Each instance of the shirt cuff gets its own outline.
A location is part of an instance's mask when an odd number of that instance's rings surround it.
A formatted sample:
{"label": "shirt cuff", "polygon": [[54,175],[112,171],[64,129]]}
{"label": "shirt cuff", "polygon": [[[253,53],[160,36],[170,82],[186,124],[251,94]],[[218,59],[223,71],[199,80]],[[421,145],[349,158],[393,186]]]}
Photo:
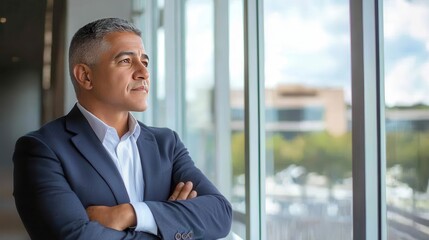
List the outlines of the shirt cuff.
{"label": "shirt cuff", "polygon": [[156,235],[158,235],[158,228],[152,213],[146,203],[142,202],[130,202],[133,207],[136,214],[137,224],[135,228],[135,231],[139,231],[146,232]]}

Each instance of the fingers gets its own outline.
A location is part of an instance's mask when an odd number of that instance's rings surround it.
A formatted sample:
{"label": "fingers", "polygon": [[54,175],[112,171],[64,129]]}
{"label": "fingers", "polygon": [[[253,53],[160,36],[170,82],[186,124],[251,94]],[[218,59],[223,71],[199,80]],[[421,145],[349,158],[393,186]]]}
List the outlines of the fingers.
{"label": "fingers", "polygon": [[179,195],[182,189],[185,184],[183,182],[179,182],[176,186],[174,191],[170,197],[170,198],[168,199],[172,201],[177,200],[177,198]]}
{"label": "fingers", "polygon": [[197,197],[197,192],[194,190],[192,190],[187,199],[191,199]]}
{"label": "fingers", "polygon": [[189,181],[182,187],[181,191],[178,196],[177,200],[184,200],[188,199],[188,195],[189,197],[191,190],[192,192],[193,184],[193,183]]}
{"label": "fingers", "polygon": [[197,196],[197,192],[194,190],[192,190],[193,186],[193,183],[189,181],[185,183],[181,182],[177,184],[175,189],[172,195],[170,196],[169,200],[173,201],[178,200],[185,200],[189,199],[194,198]]}

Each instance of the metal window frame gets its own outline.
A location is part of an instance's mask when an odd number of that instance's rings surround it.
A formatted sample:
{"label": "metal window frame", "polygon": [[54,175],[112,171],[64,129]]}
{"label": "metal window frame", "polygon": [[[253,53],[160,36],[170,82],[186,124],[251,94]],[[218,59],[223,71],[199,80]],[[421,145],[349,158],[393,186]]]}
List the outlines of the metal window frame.
{"label": "metal window frame", "polygon": [[231,128],[230,124],[231,118],[230,96],[229,55],[229,0],[216,0],[214,3],[214,42],[215,46],[214,57],[214,77],[215,81],[214,86],[215,136],[216,160],[215,181],[220,191],[230,200],[232,189],[231,143]]}
{"label": "metal window frame", "polygon": [[185,31],[184,12],[186,0],[168,1],[166,0],[164,6],[164,13],[163,17],[165,30],[165,53],[169,55],[165,57],[165,69],[166,89],[165,93],[166,109],[166,123],[167,127],[174,129],[179,135],[183,135],[184,131],[184,123],[186,116],[185,85],[185,70],[183,64],[185,61],[185,55],[186,51],[185,46]]}
{"label": "metal window frame", "polygon": [[351,46],[352,78],[352,155],[353,162],[352,166],[353,176],[353,239],[368,240],[377,239],[386,240],[386,213],[385,190],[385,154],[384,91],[382,39],[382,1],[372,0],[350,1]]}
{"label": "metal window frame", "polygon": [[246,239],[252,240],[261,239],[266,239],[265,212],[265,136],[264,120],[265,118],[264,103],[264,94],[265,88],[264,83],[263,46],[263,2],[258,0],[244,0],[244,9],[243,13],[244,17],[244,69],[245,113],[245,166],[246,224]]}

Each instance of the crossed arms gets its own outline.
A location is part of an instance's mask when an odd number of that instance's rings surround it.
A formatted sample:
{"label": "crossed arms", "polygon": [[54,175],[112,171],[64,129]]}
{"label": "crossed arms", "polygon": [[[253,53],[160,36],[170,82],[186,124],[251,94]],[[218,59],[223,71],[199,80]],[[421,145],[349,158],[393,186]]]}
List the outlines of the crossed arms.
{"label": "crossed arms", "polygon": [[[119,231],[123,231],[127,229],[136,225],[137,223],[136,215],[133,207],[128,203],[123,203],[112,207],[106,206],[91,206],[86,209],[88,216],[91,221],[96,221],[106,227],[114,229]],[[193,188],[193,183],[189,181],[185,183],[181,182],[175,187],[174,191],[168,200],[172,201],[181,200],[186,200],[194,198],[197,196],[197,192]]]}

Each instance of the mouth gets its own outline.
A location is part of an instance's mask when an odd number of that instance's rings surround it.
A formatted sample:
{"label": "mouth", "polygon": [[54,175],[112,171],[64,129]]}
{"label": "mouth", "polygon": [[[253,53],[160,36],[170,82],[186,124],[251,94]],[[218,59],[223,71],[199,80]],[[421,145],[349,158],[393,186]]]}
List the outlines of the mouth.
{"label": "mouth", "polygon": [[143,91],[147,93],[149,93],[149,85],[147,81],[143,80],[142,83],[144,85],[132,87],[131,90],[132,91]]}

